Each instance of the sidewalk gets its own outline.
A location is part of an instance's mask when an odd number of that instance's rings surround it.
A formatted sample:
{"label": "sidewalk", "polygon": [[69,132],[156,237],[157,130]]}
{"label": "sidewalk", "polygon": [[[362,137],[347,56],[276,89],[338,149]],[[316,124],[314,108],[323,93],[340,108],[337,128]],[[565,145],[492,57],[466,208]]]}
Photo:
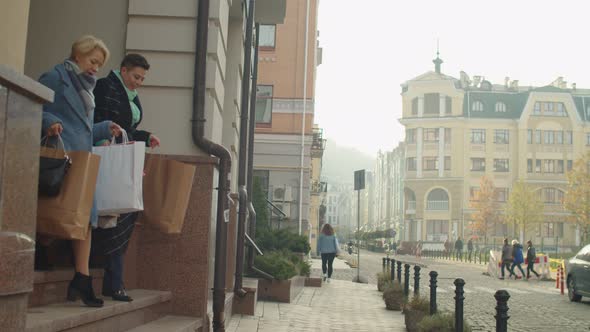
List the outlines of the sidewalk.
{"label": "sidewalk", "polygon": [[[306,287],[292,304],[259,301],[255,316],[233,315],[227,327],[228,332],[290,332],[322,331],[405,331],[404,319],[401,312],[386,310],[380,293],[376,289],[375,285],[354,283],[350,281],[333,280],[329,283],[323,283],[322,288]],[[335,260],[335,265],[337,261],[348,267],[345,263],[339,260]],[[315,259],[313,265],[317,264]],[[344,269],[343,265],[338,267]]]}

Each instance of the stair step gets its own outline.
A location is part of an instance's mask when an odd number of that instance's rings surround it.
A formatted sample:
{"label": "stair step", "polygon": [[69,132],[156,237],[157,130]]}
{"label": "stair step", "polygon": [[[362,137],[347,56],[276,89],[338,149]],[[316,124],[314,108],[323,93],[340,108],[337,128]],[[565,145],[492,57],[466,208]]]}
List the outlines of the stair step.
{"label": "stair step", "polygon": [[194,332],[202,327],[202,319],[193,317],[181,316],[164,316],[164,317],[146,324],[139,326],[127,331],[130,332],[164,332],[162,331],[171,332]]}
{"label": "stair step", "polygon": [[[34,285],[33,292],[29,295],[29,299],[28,303],[29,307],[34,307],[63,302],[66,300],[66,294],[68,285],[74,275],[74,269],[61,269],[50,271],[34,271]],[[103,273],[103,269],[91,269],[90,272],[93,279],[93,286],[96,292],[100,293],[102,283]]]}
{"label": "stair step", "polygon": [[53,332],[71,330],[85,331],[94,329],[107,331],[124,331],[161,317],[161,306],[172,298],[171,292],[136,289],[137,290],[128,290],[128,294],[135,300],[131,302],[122,302],[106,299],[103,308],[93,308],[85,306],[80,300],[76,302],[64,302],[29,308],[27,315],[26,332]]}

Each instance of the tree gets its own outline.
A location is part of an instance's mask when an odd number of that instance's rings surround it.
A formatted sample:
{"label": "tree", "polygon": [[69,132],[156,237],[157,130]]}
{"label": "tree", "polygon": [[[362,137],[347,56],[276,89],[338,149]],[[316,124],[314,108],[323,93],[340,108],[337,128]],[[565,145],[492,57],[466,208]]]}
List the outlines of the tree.
{"label": "tree", "polygon": [[582,232],[583,239],[583,243],[587,242],[590,229],[590,175],[589,170],[590,156],[590,152],[575,161],[572,169],[567,174],[567,178],[568,182],[567,186],[567,190],[564,197],[564,206],[571,214],[571,220],[579,226]]}
{"label": "tree", "polygon": [[507,221],[513,222],[515,226],[519,225],[523,232],[523,238],[526,238],[526,230],[531,228],[531,226],[537,225],[543,221],[543,204],[534,189],[521,180],[519,180],[513,187],[505,210]]}
{"label": "tree", "polygon": [[472,215],[473,221],[472,228],[476,233],[484,236],[484,241],[487,242],[487,236],[491,229],[499,221],[499,206],[496,197],[496,191],[492,180],[483,175],[480,181],[480,185],[479,190],[475,193],[474,198],[469,204],[471,208],[476,210]]}

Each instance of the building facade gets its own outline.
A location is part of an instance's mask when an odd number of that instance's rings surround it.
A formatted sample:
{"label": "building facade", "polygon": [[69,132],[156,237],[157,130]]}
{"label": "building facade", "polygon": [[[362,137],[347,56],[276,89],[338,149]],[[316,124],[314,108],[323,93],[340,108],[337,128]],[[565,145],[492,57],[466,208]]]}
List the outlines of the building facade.
{"label": "building facade", "polygon": [[[439,242],[473,235],[469,227],[473,212],[470,203],[475,197],[482,176],[488,177],[495,184],[498,203],[503,212],[514,182],[522,180],[536,189],[544,204],[543,222],[531,232],[527,230],[527,237],[546,246],[579,245],[579,229],[567,221],[568,214],[561,205],[566,183],[566,175],[572,166],[572,162],[588,150],[589,90],[568,88],[561,78],[544,87],[520,87],[517,80],[506,79],[505,84],[494,84],[477,75],[471,79],[462,71],[459,80],[441,73],[441,58],[434,59],[435,69],[402,84],[403,114],[400,121],[406,128],[404,194],[405,214],[404,223],[406,239]],[[510,225],[499,223],[492,232],[498,241],[505,236],[519,236]]]}

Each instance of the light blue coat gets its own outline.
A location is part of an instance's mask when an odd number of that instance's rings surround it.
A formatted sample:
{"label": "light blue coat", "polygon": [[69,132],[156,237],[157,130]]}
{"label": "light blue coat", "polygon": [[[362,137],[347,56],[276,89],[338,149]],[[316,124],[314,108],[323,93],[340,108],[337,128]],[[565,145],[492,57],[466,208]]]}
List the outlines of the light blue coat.
{"label": "light blue coat", "polygon": [[317,243],[317,252],[320,254],[333,253],[337,253],[339,250],[339,244],[337,239],[335,235],[328,235],[320,234],[320,236]]}
{"label": "light blue coat", "polygon": [[[42,133],[43,137],[46,133],[47,129],[52,125],[56,123],[61,123],[63,127],[62,137],[66,151],[92,151],[92,147],[95,142],[104,139],[109,139],[111,135],[110,129],[111,121],[105,121],[95,124],[93,120],[94,116],[93,112],[87,115],[84,105],[63,64],[58,64],[51,70],[41,75],[39,82],[51,89],[55,92],[54,102],[43,106]],[[97,223],[97,219],[96,208],[94,204],[92,211],[90,223],[95,227]]]}

